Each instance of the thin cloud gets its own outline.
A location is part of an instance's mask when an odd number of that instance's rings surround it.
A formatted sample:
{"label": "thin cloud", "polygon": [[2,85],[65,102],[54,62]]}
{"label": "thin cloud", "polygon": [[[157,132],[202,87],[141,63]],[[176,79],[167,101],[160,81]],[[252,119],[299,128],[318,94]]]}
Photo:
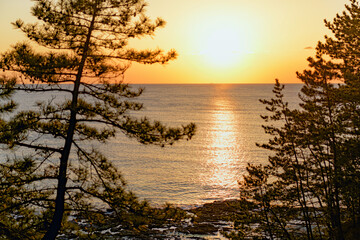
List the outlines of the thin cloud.
{"label": "thin cloud", "polygon": [[314,48],[310,46],[303,48],[306,50],[312,50]]}

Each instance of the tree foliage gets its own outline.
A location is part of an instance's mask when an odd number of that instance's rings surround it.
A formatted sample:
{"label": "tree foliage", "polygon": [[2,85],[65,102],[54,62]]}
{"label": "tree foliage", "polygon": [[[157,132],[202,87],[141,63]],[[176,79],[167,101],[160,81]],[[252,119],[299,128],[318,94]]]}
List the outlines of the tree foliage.
{"label": "tree foliage", "polygon": [[283,86],[277,80],[273,91],[275,96],[270,100],[261,100],[270,114],[261,117],[268,123],[264,128],[271,137],[268,143],[258,145],[273,152],[266,165],[248,165],[248,173],[240,184],[243,213],[235,220],[240,232],[233,238],[278,239],[358,239],[360,224],[360,118],[360,74],[359,70],[360,52],[360,7],[357,1],[351,0],[343,13],[336,16],[332,22],[325,21],[326,26],[334,33],[332,37],[325,36],[325,41],[318,43],[315,57],[308,58],[310,69],[296,74],[304,84],[299,95],[301,102],[298,108],[290,109],[284,99]]}
{"label": "tree foliage", "polygon": [[[13,73],[14,78],[3,76],[1,80],[0,96],[2,100],[0,107],[2,117],[0,121],[0,141],[3,147],[11,150],[6,159],[0,160],[0,236],[11,239],[54,239],[59,233],[70,234],[78,233],[80,237],[99,238],[95,227],[119,225],[139,230],[167,215],[151,208],[147,203],[139,200],[125,188],[125,183],[117,169],[102,153],[93,146],[92,142],[105,143],[120,132],[144,144],[169,145],[183,138],[190,139],[195,131],[195,125],[191,124],[177,128],[170,128],[157,121],[152,122],[146,118],[140,119],[134,118],[131,112],[141,110],[144,105],[134,100],[143,93],[143,89],[133,90],[123,82],[123,74],[132,62],[147,64],[159,63],[164,64],[176,57],[176,51],[165,53],[160,50],[136,50],[128,47],[128,40],[151,35],[166,23],[161,19],[151,20],[145,15],[146,3],[140,0],[36,0],[31,12],[39,21],[34,24],[25,24],[21,19],[12,24],[25,33],[30,40],[41,46],[41,50],[36,51],[27,43],[19,43],[0,57],[1,68],[7,73]],[[44,101],[38,101],[33,109],[14,112],[17,105],[11,99],[11,95],[15,92],[46,94],[53,97]],[[74,216],[86,222],[86,226],[70,221],[69,215]],[[104,214],[104,209],[111,209],[111,214]]]}

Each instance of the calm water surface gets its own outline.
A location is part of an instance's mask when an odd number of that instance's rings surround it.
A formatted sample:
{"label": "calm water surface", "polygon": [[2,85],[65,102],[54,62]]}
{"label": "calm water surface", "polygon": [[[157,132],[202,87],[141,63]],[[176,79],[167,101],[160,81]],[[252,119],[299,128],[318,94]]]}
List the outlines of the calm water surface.
{"label": "calm water surface", "polygon": [[[169,147],[145,146],[124,137],[119,137],[106,146],[106,151],[122,172],[129,185],[140,197],[145,198],[156,204],[168,202],[184,205],[196,205],[211,201],[237,197],[239,192],[237,182],[245,172],[248,163],[260,163],[266,161],[268,152],[255,146],[256,142],[266,142],[268,138],[261,127],[263,121],[259,115],[265,113],[264,106],[257,99],[262,98],[271,98],[273,85],[143,85],[146,90],[140,100],[145,103],[145,109],[140,115],[159,120],[171,126],[180,126],[194,121],[197,125],[197,133],[191,141],[183,141]],[[292,104],[298,102],[297,95],[301,85],[286,85],[286,98]]]}
{"label": "calm water surface", "polygon": [[[147,199],[156,205],[168,202],[184,206],[198,205],[211,201],[237,197],[239,192],[237,182],[243,176],[247,163],[261,163],[266,161],[268,152],[255,146],[256,142],[266,142],[268,138],[261,127],[264,122],[259,115],[266,113],[264,107],[257,99],[264,98],[272,98],[272,85],[227,85],[215,84],[213,85],[134,85],[134,87],[145,87],[145,93],[138,99],[145,104],[145,110],[135,115],[140,117],[145,116],[155,120],[159,120],[170,126],[178,126],[193,122],[197,124],[197,133],[191,141],[181,141],[172,146],[163,148],[156,146],[142,145],[132,139],[120,135],[100,148],[108,157],[122,172],[129,186],[139,197]],[[285,97],[294,106],[298,101],[297,95],[301,85],[291,84],[286,86]],[[28,95],[16,95],[21,103],[25,103],[22,108],[31,108],[31,102]],[[33,99],[45,99],[51,96],[32,96]]]}

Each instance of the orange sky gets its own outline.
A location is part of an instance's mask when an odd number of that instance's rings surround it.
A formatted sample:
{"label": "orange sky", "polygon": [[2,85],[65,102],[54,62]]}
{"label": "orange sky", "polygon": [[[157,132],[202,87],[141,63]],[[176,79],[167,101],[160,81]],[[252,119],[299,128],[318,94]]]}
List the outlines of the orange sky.
{"label": "orange sky", "polygon": [[[275,78],[279,78],[281,82],[298,82],[295,72],[303,70],[307,65],[306,58],[313,55],[316,44],[326,34],[330,34],[324,25],[323,19],[332,20],[337,13],[342,13],[347,0],[245,0],[149,0],[148,15],[155,17],[161,17],[167,21],[166,27],[158,31],[155,37],[133,41],[132,46],[138,48],[154,48],[159,47],[165,50],[175,49],[179,52],[179,57],[165,66],[157,65],[145,65],[133,64],[126,74],[125,81],[132,83],[273,83]],[[0,52],[4,52],[14,43],[25,39],[19,31],[13,29],[9,23],[21,18],[27,22],[34,21],[29,12],[33,2],[29,0],[20,0],[4,1],[0,0]]]}

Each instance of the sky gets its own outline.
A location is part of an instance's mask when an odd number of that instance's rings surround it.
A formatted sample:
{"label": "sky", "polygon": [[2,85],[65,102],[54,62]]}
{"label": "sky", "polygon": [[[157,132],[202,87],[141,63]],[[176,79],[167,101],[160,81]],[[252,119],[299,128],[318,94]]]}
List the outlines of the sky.
{"label": "sky", "polygon": [[[148,0],[147,14],[152,18],[161,17],[167,22],[166,26],[158,30],[155,36],[132,41],[130,46],[139,49],[147,49],[160,48],[166,50],[175,49],[179,55],[177,59],[165,65],[142,65],[134,63],[125,75],[125,82],[132,83],[166,83],[173,84],[182,83],[197,84],[220,83],[273,83],[276,78],[285,83],[298,83],[296,76],[296,71],[301,71],[307,68],[307,58],[314,55],[317,42],[323,40],[325,35],[331,35],[330,31],[324,26],[324,19],[331,20],[339,13],[345,10],[345,4],[349,4],[349,0],[221,0]],[[20,31],[14,29],[10,23],[20,18],[27,22],[34,22],[35,18],[31,16],[30,9],[33,4],[32,0],[0,0],[0,53],[7,50],[15,43],[26,39]]]}

